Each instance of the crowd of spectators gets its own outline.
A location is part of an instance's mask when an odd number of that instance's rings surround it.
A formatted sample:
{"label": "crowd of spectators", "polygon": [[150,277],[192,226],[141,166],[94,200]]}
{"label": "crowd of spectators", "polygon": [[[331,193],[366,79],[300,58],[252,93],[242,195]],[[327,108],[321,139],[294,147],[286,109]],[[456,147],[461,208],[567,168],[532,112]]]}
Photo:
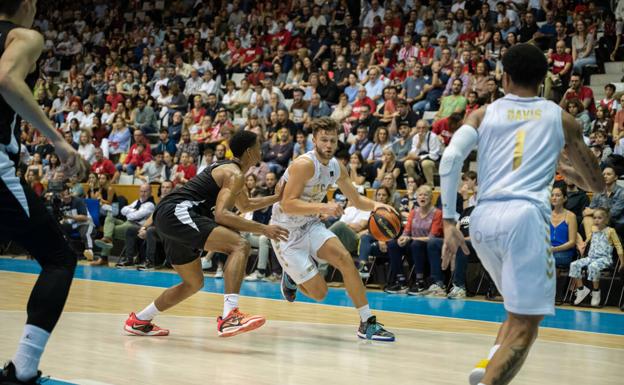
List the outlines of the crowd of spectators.
{"label": "crowd of spectators", "polygon": [[[362,193],[374,187],[376,199],[392,203],[404,215],[405,229],[397,240],[387,244],[373,240],[365,229],[366,212],[327,220],[358,259],[362,276],[368,278],[371,256],[385,256],[391,264],[387,292],[465,296],[465,267],[459,262],[452,289],[446,289],[439,262],[441,232],[439,211],[434,203],[438,166],[442,153],[465,116],[503,96],[501,59],[510,45],[528,42],[540,47],[549,60],[549,72],[541,92],[577,118],[589,144],[612,181],[606,192],[589,200],[567,199],[583,238],[592,232],[591,217],[595,208],[607,206],[617,233],[624,232],[624,193],[616,183],[624,150],[624,96],[617,94],[615,84],[604,84],[605,98],[597,101],[587,84],[592,74],[603,72],[605,62],[624,60],[624,15],[601,0],[395,0],[235,1],[181,0],[167,1],[43,0],[34,27],[44,35],[45,50],[40,61],[40,76],[33,94],[69,143],[93,166],[88,181],[70,181],[62,186],[76,196],[99,200],[104,237],[95,243],[102,245],[96,265],[104,265],[113,240],[132,238],[121,266],[137,264],[138,248],[135,237],[150,239],[150,214],[155,204],[149,188],[141,187],[141,198],[129,204],[113,193],[112,185],[120,183],[162,184],[163,194],[187,182],[214,161],[232,158],[227,141],[237,129],[255,131],[262,142],[262,162],[248,172],[247,194],[268,194],[291,161],[313,148],[309,130],[311,119],[329,115],[341,125],[339,138],[344,145],[342,157],[349,174]],[[22,125],[22,174],[38,193],[51,200],[50,186],[65,181],[52,146],[25,121]],[[249,237],[259,249],[259,264],[249,279],[275,279],[279,272],[266,239]],[[477,194],[476,175],[465,173],[459,210],[463,232],[467,235],[469,213]],[[83,208],[63,218],[75,230],[85,220]],[[92,242],[83,229],[87,259],[93,259]],[[270,210],[250,216],[253,220],[269,221]],[[403,258],[415,267],[407,274],[403,269]],[[146,267],[156,263],[152,246]],[[577,245],[572,232],[564,247]]]}

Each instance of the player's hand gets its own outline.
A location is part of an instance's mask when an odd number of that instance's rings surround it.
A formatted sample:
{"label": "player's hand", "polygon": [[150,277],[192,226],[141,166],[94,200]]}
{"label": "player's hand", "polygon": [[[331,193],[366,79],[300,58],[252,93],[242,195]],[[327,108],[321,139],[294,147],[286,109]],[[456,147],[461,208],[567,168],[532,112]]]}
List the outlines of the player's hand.
{"label": "player's hand", "polygon": [[55,151],[59,158],[63,170],[66,178],[76,177],[79,182],[85,179],[89,170],[89,165],[75,149],[66,142],[60,142],[54,143]]}
{"label": "player's hand", "polygon": [[567,154],[567,150],[563,150],[559,158],[558,167],[557,171],[568,181],[574,184],[583,190],[588,191],[592,191],[586,184],[584,180],[580,174],[576,170],[573,166]]}
{"label": "player's hand", "polygon": [[272,240],[281,241],[286,241],[289,235],[289,231],[279,226],[275,225],[265,225],[263,232],[263,235]]}
{"label": "player's hand", "polygon": [[400,217],[399,213],[396,210],[393,206],[379,202],[375,202],[373,210],[373,212],[378,210],[381,209],[389,211],[394,213],[398,216]]}
{"label": "player's hand", "polygon": [[450,266],[453,271],[455,270],[455,261],[458,248],[461,248],[465,255],[469,255],[470,252],[463,235],[453,222],[444,220],[444,242],[442,250],[442,269],[445,270]]}
{"label": "player's hand", "polygon": [[329,202],[325,204],[324,204],[320,211],[320,215],[321,214],[327,215],[331,217],[335,217],[339,218],[343,215],[344,211],[342,207],[342,206],[335,202]]}

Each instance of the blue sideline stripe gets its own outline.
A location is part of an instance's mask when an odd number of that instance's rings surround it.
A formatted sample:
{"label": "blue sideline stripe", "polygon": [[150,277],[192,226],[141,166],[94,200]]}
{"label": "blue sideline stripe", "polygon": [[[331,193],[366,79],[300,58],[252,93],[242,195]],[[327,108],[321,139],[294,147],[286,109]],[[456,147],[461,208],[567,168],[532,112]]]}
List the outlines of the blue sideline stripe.
{"label": "blue sideline stripe", "polygon": [[[505,312],[501,303],[476,301],[450,300],[443,298],[430,298],[401,295],[391,295],[381,292],[368,292],[368,298],[372,309],[413,314],[455,318],[480,321],[501,322],[505,319]],[[593,311],[561,309],[556,309],[556,316],[546,317],[542,324],[543,327],[620,335],[624,335],[624,314],[605,313]],[[85,266],[77,266],[75,277],[81,279],[167,288],[181,282],[180,278],[175,274],[163,272],[149,272]],[[243,282],[241,295],[260,298],[281,299],[279,284],[267,282]],[[0,270],[36,274],[41,270],[35,261],[4,259],[0,258]],[[345,290],[341,288],[330,288],[326,299],[320,303],[328,305],[351,307],[352,303]],[[206,277],[203,291],[219,294],[223,292],[223,280]],[[300,294],[296,300],[300,302],[314,303],[316,302]]]}

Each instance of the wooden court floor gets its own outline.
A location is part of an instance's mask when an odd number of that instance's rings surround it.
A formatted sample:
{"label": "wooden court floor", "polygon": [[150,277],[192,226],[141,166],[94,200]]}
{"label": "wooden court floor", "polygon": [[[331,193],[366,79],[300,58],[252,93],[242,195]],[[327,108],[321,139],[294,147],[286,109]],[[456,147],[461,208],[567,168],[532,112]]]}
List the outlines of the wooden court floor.
{"label": "wooden court floor", "polygon": [[[380,320],[397,335],[396,343],[381,343],[358,340],[354,333],[359,318],[352,308],[241,297],[241,307],[245,312],[267,315],[267,324],[254,332],[227,339],[216,337],[216,317],[221,311],[222,295],[200,292],[186,302],[157,318],[157,324],[173,331],[169,337],[149,338],[126,336],[121,328],[127,314],[143,307],[161,292],[161,288],[77,279],[73,284],[66,310],[51,339],[41,364],[42,370],[56,379],[70,383],[90,385],[123,384],[315,384],[322,382],[329,384],[467,384],[467,376],[473,365],[487,353],[498,327],[496,323],[388,312],[376,312]],[[620,336],[546,328],[541,331],[540,338],[514,384],[623,384],[624,337]],[[24,307],[36,275],[0,271],[0,360],[10,360],[20,336],[25,318]]]}

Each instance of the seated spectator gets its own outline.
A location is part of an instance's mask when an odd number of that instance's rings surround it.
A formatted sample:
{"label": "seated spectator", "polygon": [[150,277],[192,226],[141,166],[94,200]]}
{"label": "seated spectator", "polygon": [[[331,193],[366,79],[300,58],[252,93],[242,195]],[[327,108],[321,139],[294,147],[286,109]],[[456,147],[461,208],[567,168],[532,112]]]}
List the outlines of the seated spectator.
{"label": "seated spectator", "polygon": [[433,123],[431,131],[436,134],[438,138],[442,139],[445,146],[448,146],[449,143],[453,134],[460,126],[462,122],[463,118],[462,113],[453,113],[447,117],[437,120]]}
{"label": "seated spectator", "polygon": [[352,115],[352,107],[348,103],[348,99],[347,95],[343,93],[339,97],[339,101],[330,116],[333,119],[347,132],[350,131],[351,125],[345,121]]}
{"label": "seated spectator", "polygon": [[293,160],[302,155],[308,152],[313,150],[314,148],[313,142],[307,137],[303,131],[299,130],[296,134],[296,140],[293,147]]}
{"label": "seated spectator", "polygon": [[289,162],[293,155],[293,151],[294,145],[288,129],[282,128],[277,134],[277,139],[274,145],[270,143],[267,147],[262,160],[268,164],[270,171],[278,175],[281,175],[288,165]]}
{"label": "seated spectator", "polygon": [[80,135],[78,152],[84,160],[91,165],[95,163],[95,152],[96,148],[92,142],[92,138],[91,133],[87,130],[83,130]]}
{"label": "seated spectator", "polygon": [[[48,181],[52,180],[57,169],[60,165],[60,161],[58,157],[55,153],[51,153],[49,157],[48,164],[44,166],[44,173],[42,177],[42,182],[43,182],[47,183]],[[114,164],[113,167],[114,169]]]}
{"label": "seated spectator", "polygon": [[176,158],[180,159],[183,152],[185,152],[194,159],[199,159],[199,147],[198,142],[191,140],[191,135],[188,130],[184,130],[181,135],[181,141],[176,145],[177,150],[175,154]]}
{"label": "seated spectator", "polygon": [[389,190],[390,194],[389,200],[391,205],[397,210],[399,210],[401,203],[402,196],[397,189],[397,180],[392,172],[386,172],[381,181],[381,187],[385,187]]}
{"label": "seated spectator", "polygon": [[555,95],[552,93],[553,89],[567,89],[573,62],[572,55],[566,52],[566,46],[564,41],[560,40],[556,44],[555,52],[549,53],[547,57],[550,68],[545,80],[544,93],[544,97],[551,100],[559,100],[562,94]]}
{"label": "seated spectator", "polygon": [[400,177],[405,171],[402,164],[396,160],[394,153],[390,147],[383,148],[381,159],[374,163],[372,170],[376,170],[376,176],[374,181],[372,184],[372,188],[377,188],[381,186],[384,177],[387,173],[391,173],[393,177],[397,182],[397,188],[405,188],[405,183],[401,177]]}
{"label": "seated spectator", "polygon": [[579,19],[575,23],[576,32],[572,38],[572,47],[573,71],[582,75],[584,74],[584,68],[589,65],[596,65],[596,58],[594,50],[595,40],[594,33],[587,30],[587,26],[584,20]]}
{"label": "seated spectator", "polygon": [[356,188],[364,188],[368,182],[366,182],[368,169],[365,165],[362,155],[359,151],[355,151],[354,153],[350,154],[349,161],[347,168],[347,172],[351,180]]}
{"label": "seated spectator", "polygon": [[586,110],[584,109],[583,105],[579,99],[567,99],[566,102],[565,108],[568,113],[570,113],[580,125],[582,127],[584,136],[589,137],[591,130],[591,120],[590,116]]}
{"label": "seated spectator", "polygon": [[605,111],[605,116],[613,119],[615,115],[620,108],[621,110],[621,106],[618,102],[614,96],[616,89],[615,85],[611,83],[604,86],[605,96],[599,103],[600,107],[602,107]]}
{"label": "seated spectator", "polygon": [[64,234],[69,238],[76,230],[79,234],[84,243],[85,247],[83,254],[88,260],[93,260],[93,242],[91,237],[94,228],[93,223],[83,199],[76,197],[71,194],[71,187],[65,184],[61,193],[61,201],[60,212],[62,216],[60,223]]}
{"label": "seated spectator", "polygon": [[435,114],[435,119],[441,119],[449,116],[453,113],[462,113],[465,111],[467,102],[465,97],[461,93],[463,83],[460,79],[456,79],[452,81],[451,93],[447,96],[444,96],[441,100],[440,110]]}
{"label": "seated spectator", "polygon": [[590,289],[584,286],[581,273],[583,267],[587,267],[587,279],[592,282],[593,286],[591,293],[591,306],[598,308],[601,304],[600,279],[600,272],[613,264],[613,249],[615,249],[620,260],[620,271],[624,270],[624,252],[618,235],[614,229],[608,226],[610,221],[608,208],[599,207],[593,211],[593,222],[592,231],[588,237],[587,242],[591,242],[587,257],[575,261],[570,264],[569,277],[575,279],[575,296],[574,305],[579,305],[590,293]]}
{"label": "seated spectator", "polygon": [[103,151],[101,148],[97,147],[94,154],[94,161],[91,166],[91,171],[97,175],[102,174],[106,174],[109,178],[113,178],[117,172],[116,168],[112,161],[104,157]]}
{"label": "seated spectator", "polygon": [[303,124],[308,120],[307,113],[309,106],[309,102],[303,99],[304,92],[299,88],[295,88],[293,91],[293,102],[290,108],[290,112],[292,117],[293,122],[299,127],[297,128],[303,128]]}
{"label": "seated spectator", "polygon": [[606,186],[605,192],[594,194],[589,206],[583,210],[583,220],[582,222],[586,237],[592,233],[593,221],[593,217],[596,209],[601,208],[609,209],[609,217],[611,220],[611,224],[619,234],[624,234],[624,189],[617,184],[618,177],[614,169],[610,167],[603,168],[603,175]]}
{"label": "seated spectator", "polygon": [[149,162],[144,164],[136,173],[136,177],[145,183],[151,184],[158,183],[162,183],[162,175],[164,167],[163,158],[163,154],[159,152],[155,152],[153,155],[153,159]]}
{"label": "seated spectator", "polygon": [[[370,256],[378,256],[387,251],[385,242],[375,242],[375,240],[368,231],[368,222],[371,212],[358,209],[349,205],[344,209],[344,213],[339,220],[333,223],[329,229],[334,233],[349,252],[353,255],[358,255],[359,269],[361,278],[368,278],[369,274],[368,261]],[[378,202],[388,203],[389,194],[385,187],[381,187],[376,190],[374,200]]]}
{"label": "seated spectator", "polygon": [[578,228],[576,215],[572,212],[564,208],[567,201],[567,189],[563,187],[554,187],[551,194],[551,202],[553,209],[551,214],[550,227],[550,237],[552,246],[552,250],[557,269],[562,268],[568,269],[570,263],[575,259]]}
{"label": "seated spectator", "polygon": [[147,105],[143,99],[137,99],[137,107],[132,112],[132,123],[134,127],[140,129],[144,134],[155,133],[157,128],[156,115],[152,107]]}
{"label": "seated spectator", "polygon": [[[411,211],[404,229],[400,237],[396,240],[389,241],[387,247],[391,265],[390,278],[384,291],[388,293],[404,293],[411,277],[405,277],[402,266],[403,256],[407,256],[410,266],[415,266],[415,279],[406,292],[411,295],[427,295],[442,296],[446,294],[442,280],[441,263],[440,255],[427,255],[427,242],[433,237],[442,235],[442,214],[440,210],[435,208],[432,203],[432,189],[428,186],[422,186],[418,189],[417,202],[418,206]],[[427,288],[424,275],[426,259],[429,259],[432,280],[432,284]]]}
{"label": "seated spectator", "polygon": [[175,154],[177,151],[176,143],[174,139],[169,137],[169,132],[167,128],[161,128],[159,132],[159,139],[157,143],[153,148],[153,152],[162,152],[160,153],[168,152],[171,154]]}
{"label": "seated spectator", "polygon": [[180,154],[179,163],[175,166],[171,180],[174,182],[174,185],[187,183],[191,179],[197,174],[197,170],[194,161],[196,158],[192,157],[188,152],[184,151]]}
{"label": "seated spectator", "polygon": [[[126,233],[126,254],[127,258],[124,265],[130,266],[136,264],[139,270],[149,270],[153,269],[161,262],[157,260],[157,252],[160,251],[164,254],[162,242],[153,223],[151,214],[141,227],[133,226],[128,226]],[[162,182],[159,196],[161,200],[163,198],[173,190],[173,183],[167,180]],[[142,242],[145,246],[145,259],[143,264],[139,265],[140,261],[139,254],[139,247]]]}
{"label": "seated spectator", "polygon": [[412,177],[418,180],[424,179],[427,185],[433,188],[434,182],[434,169],[441,156],[441,143],[436,134],[430,131],[428,123],[424,120],[419,120],[416,127],[417,133],[412,139],[412,146],[407,159],[404,164],[407,174]]}
{"label": "seated spectator", "polygon": [[141,167],[152,159],[149,143],[143,135],[142,131],[138,129],[134,131],[134,139],[135,143],[131,146],[129,151],[123,163],[117,165],[117,170],[126,172],[129,175],[133,175],[137,168]]}
{"label": "seated spectator", "polygon": [[28,167],[26,171],[31,171],[39,176],[43,176],[43,166],[41,157],[38,153],[34,153],[36,154],[33,154],[29,161],[29,163]]}
{"label": "seated spectator", "polygon": [[411,135],[411,129],[407,122],[401,122],[398,126],[398,138],[392,143],[391,147],[394,154],[397,160],[402,163],[406,161],[408,154],[411,149],[412,145]]}
{"label": "seated spectator", "polygon": [[360,153],[363,159],[367,159],[372,149],[373,145],[368,137],[368,127],[361,125],[357,127],[357,133],[351,145],[349,150],[349,154],[355,153],[356,151]]}
{"label": "seated spectator", "polygon": [[560,106],[565,109],[567,105],[567,102],[571,99],[578,99],[583,106],[583,110],[587,110],[590,116],[595,114],[595,105],[593,91],[589,87],[582,85],[581,75],[576,72],[571,75],[569,84],[570,86],[566,91],[563,96],[560,102]]}
{"label": "seated spectator", "polygon": [[[101,253],[99,259],[91,263],[92,266],[108,266],[108,256],[113,245],[113,239],[125,240],[126,232],[129,227],[138,227],[142,226],[155,209],[154,199],[151,194],[151,186],[148,184],[142,184],[139,190],[139,199],[126,206],[121,209],[121,214],[126,217],[126,221],[115,218],[111,212],[108,213],[104,223],[103,238],[95,241],[96,245],[101,248]],[[126,261],[120,261],[120,267],[126,266]]]}
{"label": "seated spectator", "polygon": [[480,105],[478,95],[476,91],[469,91],[467,97],[467,103],[465,113],[466,118],[471,112],[475,111],[479,108],[482,106]]}
{"label": "seated spectator", "polygon": [[497,83],[495,79],[494,78],[490,78],[487,82],[487,86],[488,92],[486,96],[483,100],[480,101],[481,104],[490,104],[497,100],[498,99],[503,97],[504,96],[502,92],[501,92]]}
{"label": "seated spectator", "polygon": [[603,132],[606,141],[606,133],[611,133],[613,130],[613,122],[610,116],[608,109],[600,105],[596,109],[596,118],[591,124],[591,132]]}
{"label": "seated spectator", "polygon": [[307,111],[308,118],[307,125],[309,125],[312,119],[315,119],[323,117],[330,116],[332,111],[325,101],[321,100],[321,96],[317,93],[315,93],[310,100],[310,104]]}
{"label": "seated spectator", "polygon": [[39,198],[43,195],[45,188],[41,181],[41,175],[33,170],[31,169],[26,171],[25,180]]}
{"label": "seated spectator", "polygon": [[172,114],[172,120],[168,127],[169,137],[176,143],[180,141],[183,125],[183,121],[184,119],[182,113],[177,111]]}
{"label": "seated spectator", "polygon": [[366,160],[367,163],[373,165],[382,160],[383,153],[384,149],[390,149],[391,145],[388,129],[384,126],[381,126],[376,129],[373,142],[373,145],[370,151]]}

